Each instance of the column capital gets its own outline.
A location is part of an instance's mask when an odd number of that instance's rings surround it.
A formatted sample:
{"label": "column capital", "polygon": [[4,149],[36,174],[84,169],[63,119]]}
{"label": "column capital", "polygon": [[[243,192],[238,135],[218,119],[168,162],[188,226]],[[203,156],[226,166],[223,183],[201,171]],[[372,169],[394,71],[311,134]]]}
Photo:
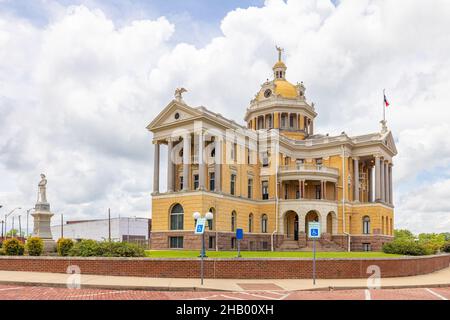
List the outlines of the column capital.
{"label": "column capital", "polygon": [[374,154],[373,157],[377,159],[381,159],[382,158],[382,154],[378,153],[376,154]]}

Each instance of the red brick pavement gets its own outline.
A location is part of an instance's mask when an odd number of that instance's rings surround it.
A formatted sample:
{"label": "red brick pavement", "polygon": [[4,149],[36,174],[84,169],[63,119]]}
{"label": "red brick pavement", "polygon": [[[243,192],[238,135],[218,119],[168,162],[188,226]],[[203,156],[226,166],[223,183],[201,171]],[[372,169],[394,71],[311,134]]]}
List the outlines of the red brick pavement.
{"label": "red brick pavement", "polygon": [[[171,292],[149,291],[117,290],[93,289],[74,289],[62,288],[21,286],[7,285],[0,285],[0,300],[363,300],[367,298],[366,290],[360,290],[310,291],[300,291],[292,292],[280,290],[253,290],[238,292],[197,292],[175,291]],[[373,300],[441,300],[450,298],[450,288],[431,288],[393,289],[369,290],[369,297]]]}

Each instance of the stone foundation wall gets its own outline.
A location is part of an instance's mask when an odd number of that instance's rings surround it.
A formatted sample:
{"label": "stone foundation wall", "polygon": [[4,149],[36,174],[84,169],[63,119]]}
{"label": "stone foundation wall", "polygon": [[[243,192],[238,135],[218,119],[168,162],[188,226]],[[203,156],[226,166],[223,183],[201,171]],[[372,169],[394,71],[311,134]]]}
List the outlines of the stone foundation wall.
{"label": "stone foundation wall", "polygon": [[[351,251],[364,251],[363,246],[364,243],[370,244],[371,248],[371,251],[382,251],[382,245],[389,242],[393,240],[393,236],[381,235],[352,235],[350,238]],[[346,250],[347,250],[348,246],[348,236],[344,235],[333,235],[331,237],[333,242],[335,242]]]}

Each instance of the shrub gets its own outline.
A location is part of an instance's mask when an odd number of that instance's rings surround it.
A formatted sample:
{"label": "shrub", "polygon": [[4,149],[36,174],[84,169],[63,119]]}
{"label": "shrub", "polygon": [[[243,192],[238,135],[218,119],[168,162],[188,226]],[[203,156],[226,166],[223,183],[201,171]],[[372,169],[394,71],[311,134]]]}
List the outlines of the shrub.
{"label": "shrub", "polygon": [[57,252],[59,256],[68,256],[71,249],[73,248],[74,244],[73,239],[61,238],[57,241]]}
{"label": "shrub", "polygon": [[87,257],[92,256],[115,257],[143,257],[145,253],[144,249],[135,244],[122,242],[111,242],[107,241],[99,242],[92,240],[83,240],[80,242],[74,244],[73,248],[69,251],[69,255],[74,256],[80,256]]}
{"label": "shrub", "polygon": [[94,240],[82,240],[79,242],[75,243],[71,249],[69,251],[69,255],[72,256],[90,257],[91,256],[101,256],[99,248],[98,242]]}
{"label": "shrub", "polygon": [[450,253],[450,241],[449,241],[447,242],[446,242],[442,248],[442,251],[448,253]]}
{"label": "shrub", "polygon": [[5,240],[3,244],[3,248],[5,255],[14,256],[16,256],[23,255],[25,249],[24,244],[17,239],[16,238],[12,238],[12,239]]}
{"label": "shrub", "polygon": [[38,237],[32,237],[26,240],[26,248],[29,256],[40,256],[42,253],[44,249],[44,243],[42,239]]}
{"label": "shrub", "polygon": [[384,244],[382,248],[383,252],[393,254],[411,255],[415,256],[432,254],[433,252],[418,242],[413,240],[397,239],[389,243]]}
{"label": "shrub", "polygon": [[427,251],[431,252],[433,254],[437,253],[442,249],[446,242],[444,234],[428,233],[430,234],[421,233],[423,234],[419,234],[419,243],[427,249]]}

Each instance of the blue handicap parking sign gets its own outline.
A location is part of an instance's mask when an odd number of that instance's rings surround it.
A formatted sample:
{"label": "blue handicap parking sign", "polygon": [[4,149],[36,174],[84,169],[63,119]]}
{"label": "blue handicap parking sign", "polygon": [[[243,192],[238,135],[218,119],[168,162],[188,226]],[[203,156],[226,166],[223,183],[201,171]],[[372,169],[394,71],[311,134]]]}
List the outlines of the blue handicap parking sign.
{"label": "blue handicap parking sign", "polygon": [[318,229],[311,229],[311,236],[318,236]]}
{"label": "blue handicap parking sign", "polygon": [[243,229],[236,229],[236,239],[238,240],[242,240],[243,238],[244,232],[243,234]]}
{"label": "blue handicap parking sign", "polygon": [[203,225],[198,225],[197,228],[197,233],[202,233],[203,227]]}
{"label": "blue handicap parking sign", "polygon": [[320,227],[320,223],[318,222],[309,222],[308,225],[308,237],[311,238],[320,238],[320,232],[321,234]]}

